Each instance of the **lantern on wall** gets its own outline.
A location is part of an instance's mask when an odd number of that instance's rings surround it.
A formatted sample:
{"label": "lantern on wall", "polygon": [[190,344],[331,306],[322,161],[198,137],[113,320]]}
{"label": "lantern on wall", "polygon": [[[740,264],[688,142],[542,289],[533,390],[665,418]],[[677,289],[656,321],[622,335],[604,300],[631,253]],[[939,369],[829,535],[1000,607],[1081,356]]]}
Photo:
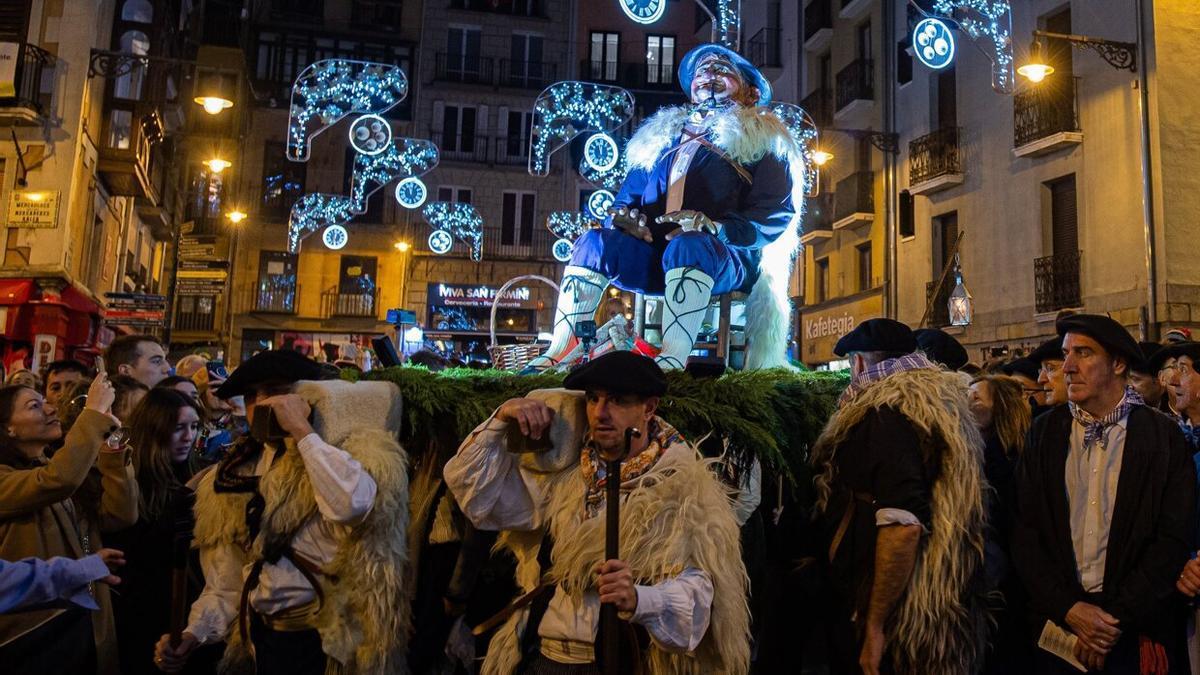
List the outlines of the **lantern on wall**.
{"label": "lantern on wall", "polygon": [[963,283],[959,255],[955,253],[955,286],[948,299],[948,307],[950,324],[954,326],[967,326],[972,322],[973,302],[971,295]]}

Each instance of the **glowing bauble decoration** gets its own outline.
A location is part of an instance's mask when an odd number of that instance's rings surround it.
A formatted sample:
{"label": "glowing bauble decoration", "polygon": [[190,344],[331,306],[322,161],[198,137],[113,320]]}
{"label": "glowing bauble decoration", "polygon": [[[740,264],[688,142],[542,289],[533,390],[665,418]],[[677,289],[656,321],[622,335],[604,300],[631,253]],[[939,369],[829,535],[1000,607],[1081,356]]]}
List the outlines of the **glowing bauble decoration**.
{"label": "glowing bauble decoration", "polygon": [[411,176],[400,181],[396,186],[394,193],[396,201],[402,206],[409,209],[414,209],[418,208],[424,204],[428,195],[427,187],[421,179],[415,176]]}
{"label": "glowing bauble decoration", "polygon": [[607,218],[608,209],[611,207],[615,200],[615,196],[611,191],[604,189],[600,189],[595,191],[588,197],[587,206],[590,215],[596,219],[601,221]]}
{"label": "glowing bauble decoration", "polygon": [[428,239],[428,245],[431,251],[437,254],[442,255],[448,253],[451,249],[453,245],[453,238],[451,234],[445,230],[438,229],[431,233]]}
{"label": "glowing bauble decoration", "polygon": [[912,41],[915,54],[924,65],[933,69],[941,69],[951,65],[955,54],[955,45],[952,32],[948,25],[940,19],[933,17],[928,17],[918,22],[914,30]]}
{"label": "glowing bauble decoration", "polygon": [[346,228],[341,225],[331,225],[324,230],[322,236],[322,240],[325,246],[332,250],[341,250],[348,242],[348,233]]}
{"label": "glowing bauble decoration", "polygon": [[386,150],[391,143],[392,137],[392,131],[389,123],[383,118],[376,114],[366,114],[357,118],[350,127],[349,134],[349,139],[352,146],[357,152],[368,155],[376,155]]}
{"label": "glowing bauble decoration", "polygon": [[615,167],[619,159],[619,149],[616,142],[608,133],[599,132],[589,137],[585,143],[584,150],[584,158],[590,166],[598,171],[608,171]]}
{"label": "glowing bauble decoration", "polygon": [[569,239],[561,238],[555,241],[552,246],[552,254],[557,261],[564,262],[569,262],[573,248],[573,244]]}
{"label": "glowing bauble decoration", "polygon": [[630,19],[641,24],[652,24],[662,18],[666,8],[667,0],[619,0],[621,7]]}

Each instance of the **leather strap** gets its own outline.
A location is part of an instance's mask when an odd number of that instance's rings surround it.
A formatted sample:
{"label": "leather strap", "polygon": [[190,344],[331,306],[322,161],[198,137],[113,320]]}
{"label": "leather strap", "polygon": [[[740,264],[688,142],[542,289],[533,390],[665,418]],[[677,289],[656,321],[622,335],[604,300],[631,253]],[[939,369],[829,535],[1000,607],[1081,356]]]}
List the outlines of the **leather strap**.
{"label": "leather strap", "polygon": [[532,590],[521,596],[494,615],[472,629],[472,634],[478,637],[507,621],[511,616],[521,609],[529,605],[544,594],[554,589],[554,583],[541,583]]}
{"label": "leather strap", "polygon": [[841,544],[847,532],[856,510],[856,506],[859,501],[869,504],[874,504],[874,497],[868,493],[862,492],[852,492],[848,503],[831,542],[828,553],[828,561],[832,563]]}

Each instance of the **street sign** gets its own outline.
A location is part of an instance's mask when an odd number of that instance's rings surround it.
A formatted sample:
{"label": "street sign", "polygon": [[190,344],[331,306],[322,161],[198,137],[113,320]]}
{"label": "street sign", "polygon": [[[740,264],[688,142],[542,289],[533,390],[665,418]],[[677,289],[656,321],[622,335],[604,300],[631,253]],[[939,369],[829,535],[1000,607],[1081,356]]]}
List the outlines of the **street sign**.
{"label": "street sign", "polygon": [[104,314],[104,322],[111,325],[162,326],[165,321],[165,311],[114,309],[107,309]]}
{"label": "street sign", "polygon": [[166,296],[154,294],[105,292],[106,304],[110,309],[133,310],[165,310],[167,303]]}
{"label": "street sign", "polygon": [[59,191],[14,190],[10,195],[7,213],[7,226],[15,228],[57,228],[59,213]]}

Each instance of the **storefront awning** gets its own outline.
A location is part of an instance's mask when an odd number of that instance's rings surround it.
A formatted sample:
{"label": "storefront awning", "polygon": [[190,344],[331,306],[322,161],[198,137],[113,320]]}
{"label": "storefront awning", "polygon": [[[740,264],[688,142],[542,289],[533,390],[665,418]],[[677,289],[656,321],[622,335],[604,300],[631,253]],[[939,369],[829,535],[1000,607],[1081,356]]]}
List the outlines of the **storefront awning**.
{"label": "storefront awning", "polygon": [[32,279],[0,279],[0,305],[20,305],[26,303],[29,299],[32,293],[33,283]]}

